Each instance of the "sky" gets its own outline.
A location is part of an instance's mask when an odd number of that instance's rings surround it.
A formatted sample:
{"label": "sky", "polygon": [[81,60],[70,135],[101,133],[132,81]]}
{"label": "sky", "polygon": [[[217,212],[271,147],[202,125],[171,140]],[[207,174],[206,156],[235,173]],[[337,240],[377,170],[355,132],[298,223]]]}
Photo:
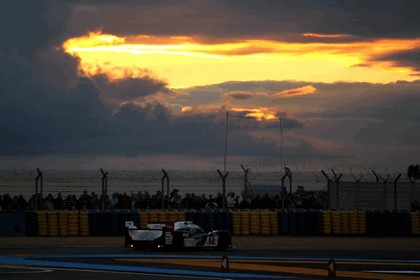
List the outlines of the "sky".
{"label": "sky", "polygon": [[410,165],[419,163],[420,141],[420,5],[418,1],[362,0],[346,1],[297,0],[291,1],[257,0],[145,0],[99,1],[77,0],[14,1],[6,0],[0,2],[0,130],[0,169],[44,168],[49,169],[96,169],[103,168],[127,170],[209,170],[224,169],[226,157],[226,171],[239,171],[242,164],[253,170],[279,170],[284,163],[297,171],[317,171],[331,168],[361,172],[372,170],[405,170]]}

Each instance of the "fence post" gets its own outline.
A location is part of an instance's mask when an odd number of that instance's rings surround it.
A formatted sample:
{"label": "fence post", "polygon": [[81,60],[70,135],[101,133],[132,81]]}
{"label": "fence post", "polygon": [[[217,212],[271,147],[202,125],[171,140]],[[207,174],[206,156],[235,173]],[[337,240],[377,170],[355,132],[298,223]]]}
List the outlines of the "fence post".
{"label": "fence post", "polygon": [[163,169],[162,170],[163,174],[164,174],[162,178],[161,179],[161,197],[162,197],[161,201],[162,205],[161,206],[163,211],[164,207],[164,182],[166,178],[167,192],[167,208],[169,209],[170,200],[169,187],[169,177],[167,172]]}
{"label": "fence post", "polygon": [[107,185],[107,178],[108,172],[105,172],[101,167],[100,170],[102,174],[102,180],[101,178],[102,184],[102,198],[101,196],[102,204],[102,209],[108,209],[108,202]]}
{"label": "fence post", "polygon": [[352,173],[352,176],[354,179],[356,183],[356,207],[354,208],[358,209],[359,193],[359,184],[361,180],[364,176],[363,175],[359,175],[361,176],[357,179]]}
{"label": "fence post", "polygon": [[327,180],[327,199],[328,209],[332,208],[331,207],[330,203],[331,201],[331,181],[329,177],[325,172],[324,170],[321,170],[321,172]]}
{"label": "fence post", "polygon": [[222,187],[223,191],[222,204],[222,209],[225,210],[226,208],[226,201],[225,203],[226,195],[226,179],[229,173],[230,172],[225,172],[225,174],[222,174],[220,170],[218,168],[217,171],[222,179]]}
{"label": "fence post", "polygon": [[341,179],[342,175],[343,174],[337,175],[333,169],[331,169],[332,172],[334,176],[334,180],[336,184],[336,206],[338,210],[339,208],[339,180]]}
{"label": "fence post", "polygon": [[248,190],[247,190],[249,183],[248,178],[249,168],[246,168],[242,165],[240,165],[242,169],[244,172],[244,189],[245,193],[248,193]]}
{"label": "fence post", "polygon": [[394,209],[397,209],[397,182],[400,178],[402,174],[400,172],[399,174],[394,181]]}
{"label": "fence post", "polygon": [[292,173],[289,167],[286,166],[285,168],[284,166],[285,172],[289,178],[289,192],[291,195],[292,191]]}
{"label": "fence post", "polygon": [[[38,174],[36,178],[35,179],[35,205],[34,205],[36,210],[44,208],[43,207],[42,202],[43,184],[43,175],[39,168],[37,168],[37,172]],[[38,205],[38,202],[41,202],[41,205]],[[38,186],[39,184],[39,188],[38,190]]]}
{"label": "fence post", "polygon": [[383,184],[383,199],[384,203],[382,208],[387,208],[388,203],[387,194],[387,189],[386,191],[388,181],[390,178],[390,173],[389,175],[388,173],[386,178],[384,178],[379,174],[377,174],[373,169],[372,172],[375,175],[376,179],[376,183],[379,183],[379,180],[382,180]]}

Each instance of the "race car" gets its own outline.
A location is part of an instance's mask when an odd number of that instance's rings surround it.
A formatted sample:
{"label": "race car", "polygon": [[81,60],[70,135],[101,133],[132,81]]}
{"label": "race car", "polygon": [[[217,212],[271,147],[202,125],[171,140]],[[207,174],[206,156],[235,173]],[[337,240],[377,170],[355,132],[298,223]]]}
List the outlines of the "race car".
{"label": "race car", "polygon": [[147,225],[147,229],[138,229],[132,221],[126,221],[125,245],[124,246],[128,248],[143,249],[150,249],[165,248],[170,249],[203,248],[210,248],[222,250],[232,246],[230,231],[224,230],[213,230],[209,232],[205,232],[202,228],[191,221],[182,221],[163,223],[150,223]]}

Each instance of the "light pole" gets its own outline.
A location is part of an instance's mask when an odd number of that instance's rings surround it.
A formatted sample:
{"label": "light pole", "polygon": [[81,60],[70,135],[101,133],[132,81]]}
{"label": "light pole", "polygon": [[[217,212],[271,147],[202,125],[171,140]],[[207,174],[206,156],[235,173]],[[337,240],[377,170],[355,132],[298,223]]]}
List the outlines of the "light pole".
{"label": "light pole", "polygon": [[226,114],[226,118],[225,133],[225,138],[224,155],[224,166],[223,173],[226,174],[226,167],[227,155],[227,151],[228,135],[228,120],[229,114],[227,110]]}
{"label": "light pole", "polygon": [[[223,174],[218,170],[219,173],[223,180],[225,180],[228,174],[226,171],[227,167],[227,154],[228,138],[229,120],[229,116],[240,118],[257,120],[257,118],[244,116],[234,115],[230,115],[228,111],[226,113],[225,134],[224,156]],[[282,188],[284,179],[283,176],[284,172],[288,174],[285,169],[284,157],[283,150],[283,121],[282,117],[278,117],[280,128],[280,158],[281,156],[280,163],[280,169],[281,169],[280,173],[282,180]],[[223,183],[223,191],[225,191],[225,181]],[[270,120],[274,120],[276,119],[272,119]]]}
{"label": "light pole", "polygon": [[281,146],[280,148],[281,150],[281,178],[283,175],[284,169],[284,165],[283,148],[283,120],[280,116],[278,119],[279,119],[280,125],[280,134],[281,138],[280,142]]}
{"label": "light pole", "polygon": [[[224,156],[224,174],[226,174],[227,156],[228,137],[229,121],[229,116],[240,118],[249,119],[253,119],[255,120],[257,118],[235,115],[229,115],[229,114],[228,110],[226,113],[225,134]],[[283,176],[284,169],[285,165],[284,163],[283,146],[283,119],[280,117],[278,117],[279,122],[280,126],[280,138],[281,136],[280,143],[280,153],[281,160],[280,164],[281,172],[281,176]]]}

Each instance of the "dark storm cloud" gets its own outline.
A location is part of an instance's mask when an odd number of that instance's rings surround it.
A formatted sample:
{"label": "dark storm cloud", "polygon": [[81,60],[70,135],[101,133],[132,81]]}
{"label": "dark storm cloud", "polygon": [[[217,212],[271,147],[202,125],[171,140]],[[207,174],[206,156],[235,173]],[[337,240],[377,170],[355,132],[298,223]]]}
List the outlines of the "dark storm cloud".
{"label": "dark storm cloud", "polygon": [[106,76],[98,75],[92,78],[92,79],[100,91],[104,100],[105,101],[115,103],[116,107],[123,102],[128,102],[140,99],[144,97],[150,96],[154,95],[159,92],[169,95],[171,92],[166,86],[165,82],[148,77],[138,78],[129,78],[113,81],[111,82]]}
{"label": "dark storm cloud", "polygon": [[373,38],[384,37],[418,37],[420,33],[420,20],[416,13],[420,4],[416,1],[314,1],[310,0],[284,1],[267,0],[267,1],[242,0],[222,1],[204,1],[189,0],[185,1],[126,1],[93,3],[89,1],[76,1],[72,3],[67,31],[73,34],[91,29],[121,35],[140,34],[193,36],[208,38],[213,40],[243,38],[258,38],[279,39],[293,41],[324,40],[349,40],[350,38],[333,39],[301,37],[303,33],[348,34],[357,37]]}
{"label": "dark storm cloud", "polygon": [[46,42],[50,34],[47,25],[43,18],[43,7],[36,1],[2,1],[0,12],[0,30],[2,38],[0,42],[1,49],[5,51],[15,51],[25,56],[29,57]]}
{"label": "dark storm cloud", "polygon": [[[0,155],[84,154],[105,154],[118,153],[130,155],[141,153],[166,152],[180,151],[185,153],[200,152],[190,143],[193,138],[203,144],[201,153],[209,153],[216,142],[223,143],[214,132],[217,124],[209,123],[200,126],[194,122],[195,118],[185,119],[180,122],[174,121],[173,114],[165,99],[174,95],[163,82],[146,76],[140,79],[126,79],[113,83],[100,76],[93,79],[79,78],[77,71],[78,61],[56,48],[66,29],[62,24],[67,22],[63,7],[73,2],[31,1],[22,2],[2,1],[1,6],[3,36],[0,45],[0,128],[3,133],[0,142]],[[137,100],[144,101],[139,108],[129,102]],[[26,9],[21,10],[23,4],[27,4]],[[59,20],[60,24],[54,25],[55,20]],[[128,104],[121,107],[122,101]]]}
{"label": "dark storm cloud", "polygon": [[[289,148],[286,155],[326,157],[338,154],[351,156],[355,153],[352,145],[363,147],[371,143],[386,147],[382,151],[399,151],[408,146],[411,150],[401,159],[406,160],[418,151],[419,135],[419,82],[403,82],[391,84],[349,83],[333,84],[311,83],[318,93],[308,96],[292,96],[288,98],[273,98],[277,92],[309,86],[307,82],[286,81],[232,82],[183,90],[179,96],[174,96],[164,82],[148,77],[124,80],[112,84],[101,76],[94,79],[80,78],[77,74],[77,61],[56,48],[70,36],[80,35],[98,29],[119,35],[145,34],[188,35],[206,38],[210,41],[229,39],[256,38],[299,40],[349,40],[357,38],[408,37],[419,36],[418,1],[164,1],[81,1],[0,1],[0,29],[2,36],[0,43],[0,127],[2,134],[0,141],[0,155],[121,154],[128,155],[161,153],[203,155],[221,155],[223,151],[225,120],[225,92],[237,104],[251,107],[267,107],[284,119],[285,146]],[[279,142],[278,123],[246,124],[232,119],[230,154],[271,155]],[[418,69],[418,52],[413,50],[376,59]],[[182,105],[208,104],[219,109],[203,113],[192,112],[177,116],[167,100],[171,98]],[[352,34],[351,39],[303,38],[300,33]]]}
{"label": "dark storm cloud", "polygon": [[362,0],[350,1],[329,1],[317,0],[277,1],[273,0],[259,1],[254,1],[250,0],[240,1],[228,1],[231,6],[238,10],[240,14],[244,14],[265,22],[267,28],[270,22],[274,27],[288,27],[288,29],[280,29],[281,33],[289,30],[293,33],[308,33],[349,34],[357,36],[374,37],[410,37],[419,35],[420,20],[416,12],[420,6],[419,2],[414,0],[404,1],[380,0],[366,1]]}
{"label": "dark storm cloud", "polygon": [[418,75],[420,75],[420,48],[416,49],[404,51],[393,53],[378,57],[376,57],[372,60],[377,61],[381,61],[390,62],[394,65],[398,67],[408,67],[418,72]]}

